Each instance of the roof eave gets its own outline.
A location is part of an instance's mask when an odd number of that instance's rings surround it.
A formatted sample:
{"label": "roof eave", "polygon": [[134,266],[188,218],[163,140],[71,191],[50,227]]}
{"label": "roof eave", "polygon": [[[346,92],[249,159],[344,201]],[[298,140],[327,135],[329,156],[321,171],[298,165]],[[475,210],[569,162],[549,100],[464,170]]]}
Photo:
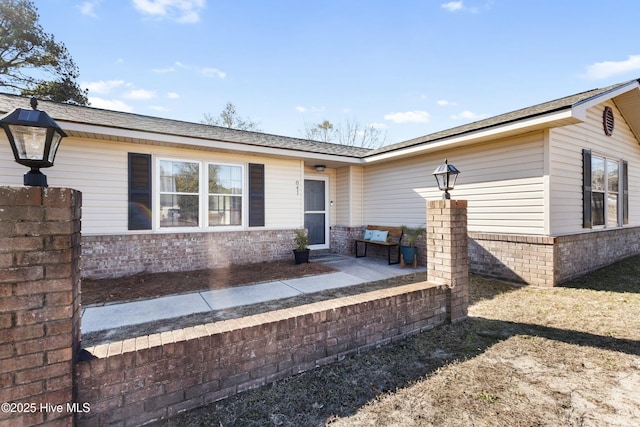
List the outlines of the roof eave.
{"label": "roof eave", "polygon": [[110,127],[58,120],[59,125],[72,136],[100,135],[107,136],[106,140],[114,140],[138,144],[146,144],[162,146],[178,147],[243,154],[262,155],[270,157],[302,159],[307,162],[324,162],[339,165],[357,165],[363,163],[360,157],[285,148],[273,147],[240,142],[217,140],[184,136]]}
{"label": "roof eave", "polygon": [[453,147],[460,147],[521,134],[556,126],[561,126],[578,123],[582,120],[575,118],[570,108],[569,108],[517,121],[494,126],[463,134],[459,134],[388,152],[373,155],[364,158],[365,163],[369,164],[422,154],[441,150]]}
{"label": "roof eave", "polygon": [[586,121],[587,117],[587,110],[592,107],[613,98],[617,97],[640,87],[638,80],[633,80],[618,86],[610,90],[576,103],[571,107],[573,116],[582,121]]}

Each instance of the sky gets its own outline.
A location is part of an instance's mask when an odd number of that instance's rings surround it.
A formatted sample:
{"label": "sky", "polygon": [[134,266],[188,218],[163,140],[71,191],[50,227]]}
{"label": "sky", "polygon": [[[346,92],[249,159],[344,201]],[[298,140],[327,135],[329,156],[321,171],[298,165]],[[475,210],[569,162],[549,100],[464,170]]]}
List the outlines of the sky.
{"label": "sky", "polygon": [[640,1],[634,0],[457,0],[33,0],[40,14],[40,26],[66,46],[80,70],[79,85],[89,89],[89,103],[94,107],[201,123],[207,114],[217,116],[230,101],[241,117],[257,122],[261,132],[303,138],[306,128],[326,120],[339,125],[347,120],[380,129],[388,145],[521,108],[640,77]]}

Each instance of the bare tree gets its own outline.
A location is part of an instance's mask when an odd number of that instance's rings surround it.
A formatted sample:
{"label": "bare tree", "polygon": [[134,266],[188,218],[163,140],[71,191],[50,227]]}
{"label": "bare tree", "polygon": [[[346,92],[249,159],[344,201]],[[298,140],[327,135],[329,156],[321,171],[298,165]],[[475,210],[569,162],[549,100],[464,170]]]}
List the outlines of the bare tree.
{"label": "bare tree", "polygon": [[319,124],[305,124],[304,137],[308,139],[325,142],[329,142],[352,146],[367,148],[377,148],[383,145],[386,139],[386,132],[371,125],[364,126],[356,120],[350,119],[346,119],[340,125],[335,125],[326,120]]}
{"label": "bare tree", "polygon": [[227,102],[224,109],[218,116],[214,116],[208,113],[204,113],[204,119],[201,123],[212,125],[226,127],[234,129],[252,131],[260,131],[257,123],[248,118],[241,118],[237,113],[235,105],[231,102]]}

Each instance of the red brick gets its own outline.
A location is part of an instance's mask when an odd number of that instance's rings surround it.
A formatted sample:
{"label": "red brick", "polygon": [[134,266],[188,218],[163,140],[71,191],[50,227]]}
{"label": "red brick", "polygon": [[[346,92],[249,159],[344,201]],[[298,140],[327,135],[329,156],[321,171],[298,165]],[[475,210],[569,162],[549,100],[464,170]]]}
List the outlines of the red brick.
{"label": "red brick", "polygon": [[71,377],[72,363],[57,363],[52,365],[45,365],[37,368],[20,371],[15,373],[15,382],[19,384],[24,384],[39,380],[43,380],[67,375]]}
{"label": "red brick", "polygon": [[23,340],[27,340],[44,336],[44,329],[43,325],[38,324],[36,325],[29,325],[20,327],[16,327],[4,329],[0,329],[0,342],[13,342],[17,343]]}
{"label": "red brick", "polygon": [[62,320],[67,320],[71,318],[73,307],[69,305],[68,306],[52,307],[47,307],[39,309],[16,312],[16,325],[19,326],[33,324],[39,324],[47,322]]}
{"label": "red brick", "polygon": [[0,187],[0,206],[39,206],[42,202],[42,187]]}
{"label": "red brick", "polygon": [[21,355],[66,348],[70,348],[72,345],[72,338],[70,334],[61,334],[63,335],[48,336],[30,340],[17,342],[14,344],[17,355]]}
{"label": "red brick", "polygon": [[41,250],[44,248],[43,241],[43,237],[33,236],[19,237],[0,237],[0,253],[5,252],[9,252],[13,253],[25,251],[30,251]]}
{"label": "red brick", "polygon": [[0,270],[0,283],[15,283],[20,282],[33,281],[41,279],[44,277],[44,268],[41,266],[30,266],[26,267],[19,267],[3,269]]}

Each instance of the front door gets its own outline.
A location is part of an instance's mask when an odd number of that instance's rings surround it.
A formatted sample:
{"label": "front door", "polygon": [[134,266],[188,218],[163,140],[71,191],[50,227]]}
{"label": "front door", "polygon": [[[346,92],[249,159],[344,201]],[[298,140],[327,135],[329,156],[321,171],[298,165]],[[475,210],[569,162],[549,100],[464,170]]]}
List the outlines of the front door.
{"label": "front door", "polygon": [[308,230],[310,249],[324,249],[329,248],[329,231],[328,190],[328,177],[309,178],[304,180],[304,227]]}

